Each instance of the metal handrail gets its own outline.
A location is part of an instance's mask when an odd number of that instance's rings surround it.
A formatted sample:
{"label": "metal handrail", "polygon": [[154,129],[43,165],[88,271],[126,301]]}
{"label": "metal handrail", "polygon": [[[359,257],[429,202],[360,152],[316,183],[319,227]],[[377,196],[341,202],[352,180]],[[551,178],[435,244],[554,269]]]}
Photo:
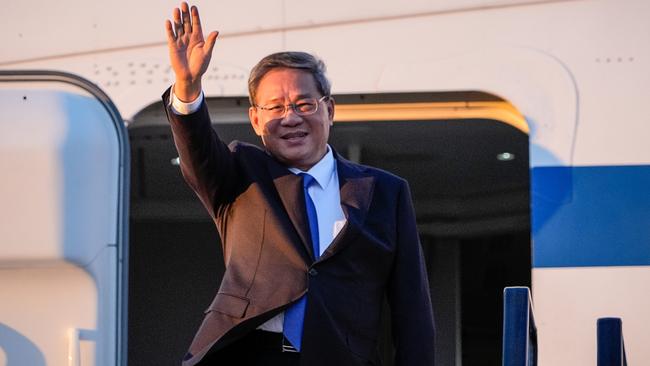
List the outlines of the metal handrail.
{"label": "metal handrail", "polygon": [[502,366],[537,366],[537,330],[535,324],[530,289],[526,287],[507,287],[504,289],[503,328],[503,341]]}
{"label": "metal handrail", "polygon": [[597,366],[627,366],[626,354],[625,349],[622,328],[622,320],[619,318],[599,318],[597,321]]}

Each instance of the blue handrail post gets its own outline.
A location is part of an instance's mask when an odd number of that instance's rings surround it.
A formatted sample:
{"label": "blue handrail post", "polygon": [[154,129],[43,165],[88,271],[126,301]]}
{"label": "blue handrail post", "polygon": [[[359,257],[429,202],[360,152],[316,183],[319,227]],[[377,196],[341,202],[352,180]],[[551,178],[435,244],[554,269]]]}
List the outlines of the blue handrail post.
{"label": "blue handrail post", "polygon": [[504,291],[503,343],[502,362],[502,366],[537,366],[537,333],[534,320],[530,290],[526,287],[506,287]]}
{"label": "blue handrail post", "polygon": [[622,327],[622,322],[620,318],[599,318],[597,321],[597,366],[627,366]]}

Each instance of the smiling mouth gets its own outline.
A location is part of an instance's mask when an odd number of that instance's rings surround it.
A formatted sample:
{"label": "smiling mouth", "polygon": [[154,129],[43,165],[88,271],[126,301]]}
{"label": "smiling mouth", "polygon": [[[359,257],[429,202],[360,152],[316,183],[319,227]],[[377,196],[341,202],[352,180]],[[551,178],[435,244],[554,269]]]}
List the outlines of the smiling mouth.
{"label": "smiling mouth", "polygon": [[298,139],[306,137],[308,134],[305,132],[291,132],[281,136],[281,138],[287,140]]}

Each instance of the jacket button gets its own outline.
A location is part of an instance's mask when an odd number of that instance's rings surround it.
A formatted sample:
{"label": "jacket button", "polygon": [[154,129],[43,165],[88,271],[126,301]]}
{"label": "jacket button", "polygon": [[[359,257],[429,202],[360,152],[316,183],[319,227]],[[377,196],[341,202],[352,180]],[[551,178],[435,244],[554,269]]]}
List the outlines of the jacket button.
{"label": "jacket button", "polygon": [[311,268],[308,273],[309,273],[310,276],[315,276],[319,273],[318,272],[315,268]]}

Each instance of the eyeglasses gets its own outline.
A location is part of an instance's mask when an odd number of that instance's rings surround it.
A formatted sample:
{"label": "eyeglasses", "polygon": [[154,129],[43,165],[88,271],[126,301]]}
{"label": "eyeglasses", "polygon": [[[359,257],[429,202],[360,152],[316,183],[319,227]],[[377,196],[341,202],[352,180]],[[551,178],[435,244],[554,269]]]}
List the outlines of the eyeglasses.
{"label": "eyeglasses", "polygon": [[263,106],[255,105],[255,107],[264,111],[270,118],[283,118],[291,107],[295,114],[302,116],[312,115],[318,111],[318,107],[321,102],[329,98],[329,96],[324,96],[319,99],[311,98],[302,99],[295,103],[286,104],[274,103],[268,104]]}

